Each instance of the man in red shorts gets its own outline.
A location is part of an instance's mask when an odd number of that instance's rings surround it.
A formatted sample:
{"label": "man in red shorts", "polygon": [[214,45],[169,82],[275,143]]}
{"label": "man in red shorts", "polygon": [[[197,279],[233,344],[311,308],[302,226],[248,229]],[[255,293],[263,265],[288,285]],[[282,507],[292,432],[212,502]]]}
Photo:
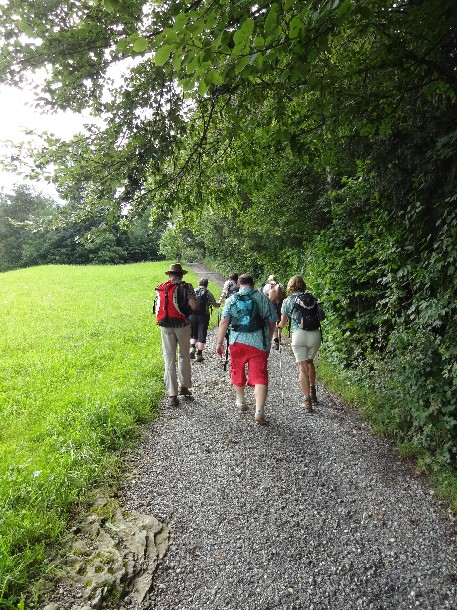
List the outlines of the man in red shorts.
{"label": "man in red shorts", "polygon": [[[245,388],[246,384],[253,387],[256,405],[255,418],[256,423],[261,424],[265,423],[264,409],[268,392],[268,373],[267,364],[276,322],[278,318],[274,305],[266,296],[254,289],[254,284],[252,276],[248,274],[243,274],[238,278],[239,292],[229,297],[225,303],[222,313],[218,331],[216,351],[221,358],[224,351],[224,338],[229,328],[229,342],[231,381],[235,389],[236,395],[236,404],[242,413],[246,413]],[[246,366],[249,371],[246,378]]]}

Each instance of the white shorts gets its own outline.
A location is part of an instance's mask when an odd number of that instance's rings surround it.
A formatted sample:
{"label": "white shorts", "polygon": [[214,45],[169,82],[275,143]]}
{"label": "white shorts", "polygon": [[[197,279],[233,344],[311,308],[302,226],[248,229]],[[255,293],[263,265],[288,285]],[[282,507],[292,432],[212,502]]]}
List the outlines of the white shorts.
{"label": "white shorts", "polygon": [[317,353],[322,341],[321,333],[320,329],[311,331],[298,329],[292,333],[292,337],[291,346],[297,363],[307,360],[313,359]]}

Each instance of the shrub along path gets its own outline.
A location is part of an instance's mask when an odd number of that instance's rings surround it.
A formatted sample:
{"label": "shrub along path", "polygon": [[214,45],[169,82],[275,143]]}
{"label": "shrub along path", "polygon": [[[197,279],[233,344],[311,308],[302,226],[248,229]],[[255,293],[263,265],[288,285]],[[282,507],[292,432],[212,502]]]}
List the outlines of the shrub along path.
{"label": "shrub along path", "polygon": [[[255,426],[252,391],[248,392],[249,413],[238,414],[228,374],[215,354],[215,330],[210,333],[203,363],[192,362],[194,401],[181,400],[179,408],[163,405],[158,419],[147,428],[145,436],[131,458],[136,470],[122,484],[119,498],[124,511],[153,516],[170,528],[172,544],[158,564],[152,589],[142,599],[130,594],[112,608],[162,610],[373,609],[457,609],[456,547],[453,517],[414,469],[397,458],[392,442],[375,437],[358,415],[320,386],[320,404],[314,416],[304,416],[296,369],[289,347],[270,355],[270,391],[266,412],[268,426]],[[198,274],[205,269],[193,266]]]}

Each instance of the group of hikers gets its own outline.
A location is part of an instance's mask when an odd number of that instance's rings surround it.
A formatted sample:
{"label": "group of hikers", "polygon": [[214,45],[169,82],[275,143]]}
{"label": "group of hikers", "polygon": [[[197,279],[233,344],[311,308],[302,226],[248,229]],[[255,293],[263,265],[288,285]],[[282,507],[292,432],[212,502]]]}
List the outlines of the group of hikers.
{"label": "group of hikers", "polygon": [[292,276],[285,287],[279,283],[274,275],[270,275],[266,283],[256,291],[253,278],[250,274],[231,274],[225,283],[218,302],[208,287],[208,278],[201,278],[197,290],[182,278],[188,272],[178,263],[173,263],[165,273],[170,278],[156,288],[155,310],[161,331],[165,368],[164,379],[170,406],[179,406],[179,396],[192,401],[191,386],[191,360],[202,362],[212,307],[218,308],[222,306],[217,334],[216,352],[220,358],[230,355],[230,377],[236,393],[236,406],[242,414],[248,411],[245,395],[246,384],[254,388],[255,408],[255,422],[260,425],[265,424],[265,408],[268,392],[268,360],[271,349],[281,350],[281,332],[287,326],[291,333],[291,346],[298,368],[298,377],[303,396],[303,407],[306,414],[312,414],[315,406],[318,402],[316,390],[316,373],[314,361],[322,341],[321,324],[324,315],[317,300],[307,289],[304,279],[299,275]]}

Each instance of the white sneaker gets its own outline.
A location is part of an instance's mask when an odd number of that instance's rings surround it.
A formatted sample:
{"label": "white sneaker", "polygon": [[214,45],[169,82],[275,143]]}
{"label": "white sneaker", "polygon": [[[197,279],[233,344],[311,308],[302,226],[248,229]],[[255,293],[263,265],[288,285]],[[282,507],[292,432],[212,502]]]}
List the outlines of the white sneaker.
{"label": "white sneaker", "polygon": [[246,413],[248,410],[247,404],[244,402],[239,402],[237,399],[236,404],[236,405],[241,413]]}
{"label": "white sneaker", "polygon": [[257,411],[256,409],[255,416],[255,423],[259,425],[265,425],[265,416],[263,411]]}

